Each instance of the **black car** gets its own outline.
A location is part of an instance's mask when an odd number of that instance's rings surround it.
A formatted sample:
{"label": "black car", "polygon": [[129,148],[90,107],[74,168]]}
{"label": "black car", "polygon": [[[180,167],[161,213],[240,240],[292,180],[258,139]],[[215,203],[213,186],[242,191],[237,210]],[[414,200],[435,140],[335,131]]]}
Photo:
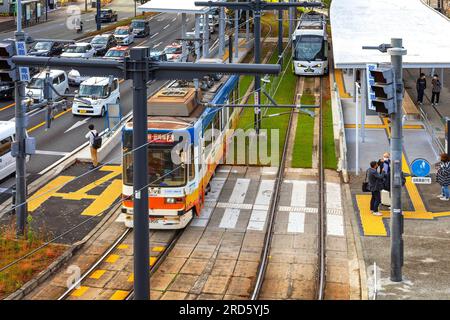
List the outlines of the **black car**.
{"label": "black car", "polygon": [[0,82],[0,98],[3,99],[12,99],[14,96],[14,82],[8,82],[10,81],[2,82],[4,81]]}
{"label": "black car", "polygon": [[40,41],[36,43],[35,43],[31,49],[29,50],[28,55],[39,56],[44,56],[48,57],[52,56],[56,56],[60,55],[63,51],[64,47],[64,43],[53,41]]}
{"label": "black car", "polygon": [[95,50],[96,48],[96,54],[97,56],[101,56],[105,55],[107,51],[111,48],[117,46],[117,41],[115,37],[111,34],[102,34],[96,36],[92,39],[90,43]]}
{"label": "black car", "polygon": [[150,26],[149,21],[141,19],[134,19],[136,20],[132,20],[131,25],[133,29],[133,34],[134,32],[135,37],[145,37],[149,35],[150,33]]}
{"label": "black car", "polygon": [[153,61],[158,62],[167,61],[167,57],[166,53],[165,53],[161,51],[154,50],[150,50],[149,55],[150,61]]}
{"label": "black car", "polygon": [[[117,12],[111,9],[101,9],[100,12],[100,22],[117,22],[118,18],[118,16]],[[97,20],[97,15],[96,18]]]}

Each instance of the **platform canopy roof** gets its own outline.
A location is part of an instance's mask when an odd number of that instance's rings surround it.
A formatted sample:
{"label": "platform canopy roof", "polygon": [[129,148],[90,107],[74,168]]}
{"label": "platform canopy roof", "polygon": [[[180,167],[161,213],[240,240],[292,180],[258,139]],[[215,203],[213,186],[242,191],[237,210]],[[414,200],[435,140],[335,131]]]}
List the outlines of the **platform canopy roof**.
{"label": "platform canopy roof", "polygon": [[333,0],[331,4],[330,13],[335,68],[362,68],[368,63],[390,62],[390,57],[388,53],[382,53],[376,50],[363,50],[362,45],[378,45],[382,43],[390,43],[390,38],[403,38],[403,45],[407,50],[407,54],[403,60],[406,68],[419,68],[423,67],[450,68],[450,20],[446,17],[419,0]]}
{"label": "platform canopy roof", "polygon": [[[195,5],[195,1],[199,0],[152,0],[138,7],[138,10],[142,12],[148,12],[171,13],[175,13],[198,14],[204,14],[210,11],[212,9],[208,7],[199,7]],[[213,0],[211,1],[217,1]]]}

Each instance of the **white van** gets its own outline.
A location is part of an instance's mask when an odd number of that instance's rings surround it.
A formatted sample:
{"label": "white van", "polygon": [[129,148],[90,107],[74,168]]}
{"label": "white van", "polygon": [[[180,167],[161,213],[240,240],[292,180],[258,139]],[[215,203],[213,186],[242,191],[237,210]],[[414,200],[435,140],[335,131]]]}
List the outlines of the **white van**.
{"label": "white van", "polygon": [[[15,158],[12,156],[11,152],[12,144],[15,140],[15,121],[0,121],[0,181],[7,177],[13,174],[16,170]],[[29,156],[27,156],[26,161],[29,161]]]}
{"label": "white van", "polygon": [[[50,95],[54,101],[63,99],[57,95],[69,94],[69,89],[68,78],[66,72],[62,70],[50,70],[50,75],[49,73],[50,80],[53,86],[58,93],[57,94],[50,88]],[[36,103],[42,102],[44,98],[44,84],[46,76],[46,71],[42,71],[34,76],[28,84],[25,91],[26,95],[30,98]]]}
{"label": "white van", "polygon": [[92,77],[80,83],[80,88],[74,99],[72,107],[72,113],[75,115],[91,115],[104,116],[106,112],[108,104],[120,104],[120,93],[119,82],[117,78],[111,79],[107,77]]}

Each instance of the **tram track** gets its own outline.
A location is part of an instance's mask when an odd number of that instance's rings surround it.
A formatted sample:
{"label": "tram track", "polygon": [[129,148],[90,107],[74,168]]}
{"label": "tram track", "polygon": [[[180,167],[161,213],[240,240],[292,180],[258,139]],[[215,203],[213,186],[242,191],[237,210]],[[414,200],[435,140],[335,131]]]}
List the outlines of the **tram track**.
{"label": "tram track", "polygon": [[[325,176],[323,161],[323,127],[322,100],[323,80],[319,77],[319,90],[313,90],[318,93],[319,101],[315,102],[319,104],[318,112],[319,120],[319,131],[317,157],[318,189],[319,193],[317,234],[318,238],[317,247],[317,266],[315,278],[315,293],[314,295],[317,300],[323,300],[325,295],[326,277],[326,231]],[[295,136],[287,134],[284,142],[281,161],[277,171],[275,187],[271,198],[268,222],[264,240],[264,245],[256,275],[256,279],[251,297],[251,300],[257,300],[260,296],[264,281],[265,276],[269,263],[269,259],[271,255],[272,242],[274,234],[274,226],[279,208],[280,195],[283,183],[285,179],[286,168],[290,159],[288,156],[288,152]],[[289,114],[287,133],[291,132],[292,125],[298,125],[293,123],[294,117],[296,111],[292,110]],[[296,96],[299,97],[303,92],[298,92],[299,88],[305,88],[304,83],[304,77],[298,79]],[[267,296],[267,291],[264,295]]]}

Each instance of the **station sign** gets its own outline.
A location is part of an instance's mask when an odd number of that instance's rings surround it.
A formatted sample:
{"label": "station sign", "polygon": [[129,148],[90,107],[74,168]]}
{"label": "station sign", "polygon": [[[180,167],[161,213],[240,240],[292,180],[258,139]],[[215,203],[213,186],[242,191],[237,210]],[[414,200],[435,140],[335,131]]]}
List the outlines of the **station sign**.
{"label": "station sign", "polygon": [[174,136],[173,134],[161,133],[149,133],[148,135],[148,139],[149,143],[172,143],[175,141]]}
{"label": "station sign", "polygon": [[372,101],[377,98],[376,97],[375,93],[372,89],[372,87],[375,83],[375,80],[370,71],[374,70],[378,67],[377,66],[376,64],[366,64],[366,74],[367,86],[366,84],[367,90],[367,100],[368,109],[371,110],[376,111],[376,107],[372,105]]}

